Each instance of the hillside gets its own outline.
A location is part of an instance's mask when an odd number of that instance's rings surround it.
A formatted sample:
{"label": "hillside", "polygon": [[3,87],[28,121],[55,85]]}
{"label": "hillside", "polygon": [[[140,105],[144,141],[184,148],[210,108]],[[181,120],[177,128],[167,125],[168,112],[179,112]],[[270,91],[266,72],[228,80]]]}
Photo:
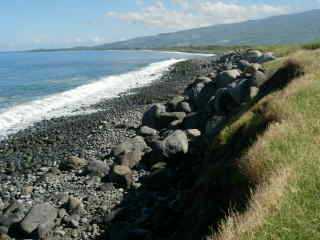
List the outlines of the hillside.
{"label": "hillside", "polygon": [[[246,208],[239,211],[233,208],[229,209],[229,215],[220,224],[219,231],[213,233],[210,239],[214,240],[265,239],[319,239],[320,235],[318,226],[320,221],[318,213],[319,203],[317,198],[320,179],[318,171],[319,159],[319,111],[315,108],[320,100],[319,61],[320,52],[316,49],[306,50],[299,49],[280,59],[265,65],[269,72],[274,72],[289,61],[297,63],[304,68],[305,75],[297,78],[283,90],[272,94],[256,105],[236,122],[224,130],[220,137],[226,143],[239,139],[239,132],[256,133],[256,137],[250,142],[250,147],[244,150],[240,158],[235,160],[238,164],[237,168],[243,177],[256,184]],[[257,127],[263,119],[274,119],[263,132],[259,132]],[[273,48],[278,54],[283,52],[283,48]],[[215,177],[208,172],[207,179],[212,181]],[[235,184],[240,185],[241,181]]]}
{"label": "hillside", "polygon": [[219,25],[170,33],[153,36],[136,38],[131,40],[102,45],[94,47],[93,49],[123,49],[156,48],[162,48],[180,46],[186,46],[195,45],[199,46],[204,45],[245,45],[276,44],[303,43],[314,41],[320,38],[320,10],[313,10],[311,11],[288,15],[278,16],[260,20],[253,20],[240,23]]}

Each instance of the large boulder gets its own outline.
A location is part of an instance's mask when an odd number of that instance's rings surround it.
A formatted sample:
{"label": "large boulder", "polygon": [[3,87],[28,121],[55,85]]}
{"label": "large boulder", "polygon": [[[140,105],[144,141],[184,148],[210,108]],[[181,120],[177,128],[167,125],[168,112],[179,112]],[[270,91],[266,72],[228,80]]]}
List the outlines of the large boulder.
{"label": "large boulder", "polygon": [[233,82],[238,78],[241,76],[241,71],[238,69],[232,69],[234,70],[229,70],[221,72],[218,76],[217,78],[216,85],[217,89],[226,87]]}
{"label": "large boulder", "polygon": [[3,214],[0,214],[0,233],[2,233],[7,234],[11,225],[21,222],[21,221],[25,216],[26,211],[27,209],[20,203],[16,201],[13,201],[3,212]]}
{"label": "large boulder", "polygon": [[183,112],[166,112],[166,108],[164,105],[158,104],[152,107],[144,114],[142,122],[143,125],[156,129],[162,129],[168,127],[171,122],[178,120],[183,120],[183,118],[187,115]]}
{"label": "large boulder", "polygon": [[166,107],[162,104],[154,104],[149,110],[144,113],[142,121],[142,124],[149,127],[153,128],[157,128],[157,124],[160,114],[166,112]]}
{"label": "large boulder", "polygon": [[[251,85],[250,80],[246,79],[242,79],[239,83],[231,85],[227,88],[225,88],[219,89],[213,101],[214,101],[214,107],[215,113],[220,114],[218,115],[223,115],[227,114],[235,109],[239,108],[241,104],[249,100],[250,100],[250,89]],[[212,105],[211,103],[208,105]]]}
{"label": "large boulder", "polygon": [[89,161],[89,162],[86,168],[87,173],[93,176],[103,177],[107,175],[109,172],[109,167],[106,163],[106,162],[98,160],[92,159],[94,160]]}
{"label": "large boulder", "polygon": [[238,64],[239,69],[243,71],[244,71],[250,66],[252,65],[246,60],[240,60]]}
{"label": "large boulder", "polygon": [[207,118],[207,114],[203,112],[195,112],[188,114],[184,120],[182,124],[184,130],[185,129],[202,129],[206,126],[205,125]]}
{"label": "large boulder", "polygon": [[156,136],[158,133],[158,131],[154,129],[147,126],[142,126],[139,130],[139,134],[142,136]]}
{"label": "large boulder", "polygon": [[254,74],[258,71],[264,72],[264,70],[261,64],[255,63],[250,64],[249,66],[245,67],[247,68],[243,71],[247,74]]}
{"label": "large boulder", "polygon": [[76,156],[70,156],[61,162],[60,167],[63,170],[79,170],[83,168],[88,165],[88,161],[86,159],[80,158]]}
{"label": "large boulder", "polygon": [[158,123],[157,125],[159,129],[167,128],[170,124],[171,123],[178,120],[178,121],[182,121],[186,116],[186,113],[184,112],[167,112],[160,114],[160,115],[158,119]]}
{"label": "large boulder", "polygon": [[194,83],[196,84],[201,83],[207,84],[211,82],[213,80],[211,78],[204,76],[199,76],[201,77],[197,77]]}
{"label": "large boulder", "polygon": [[180,102],[177,107],[177,111],[181,112],[190,113],[192,112],[192,109],[189,103],[185,101],[181,102]]}
{"label": "large boulder", "polygon": [[261,71],[255,71],[257,72],[253,73],[250,79],[251,83],[252,86],[259,87],[263,85],[267,80],[267,78],[266,74]]}
{"label": "large boulder", "polygon": [[263,55],[263,53],[261,51],[257,50],[249,50],[245,55],[246,60],[247,60],[252,63],[256,63],[260,61],[260,60]]}
{"label": "large boulder", "polygon": [[139,164],[142,159],[144,155],[144,153],[139,151],[133,151],[124,154],[118,157],[118,159],[116,161],[118,164],[129,167],[129,168],[133,168]]}
{"label": "large boulder", "polygon": [[189,147],[188,138],[185,132],[181,130],[176,130],[162,141],[160,144],[161,151],[164,156],[168,158],[175,155],[180,154],[186,154],[188,151]]}
{"label": "large boulder", "polygon": [[143,137],[139,136],[138,136],[118,145],[118,146],[114,147],[112,151],[113,154],[116,158],[116,162],[121,165],[124,165],[131,168],[135,166],[141,161],[144,154],[150,151],[151,150],[147,145]]}
{"label": "large boulder", "polygon": [[192,139],[197,138],[201,136],[201,131],[197,129],[189,129],[185,131],[187,132],[186,133],[189,139]]}
{"label": "large boulder", "polygon": [[127,153],[135,151],[145,152],[149,150],[149,148],[144,140],[144,138],[140,136],[138,136],[118,145],[112,149],[112,152],[114,156],[119,156],[125,154],[123,153]]}
{"label": "large boulder", "polygon": [[195,104],[198,110],[203,110],[207,104],[210,99],[216,94],[217,88],[217,83],[213,81],[212,81],[203,88],[199,94],[197,99],[196,100]]}
{"label": "large boulder", "polygon": [[[39,204],[32,207],[30,211],[20,224],[22,230],[27,233],[30,234],[41,226],[42,231],[48,232],[50,230],[48,229],[47,228],[52,227],[54,226],[54,222],[58,215],[58,210],[50,204],[48,203],[42,203],[44,204]],[[43,229],[44,227],[47,229]]]}
{"label": "large boulder", "polygon": [[133,182],[133,177],[132,172],[129,167],[120,165],[114,165],[110,175],[110,180],[115,183],[119,185],[121,187],[130,188]]}
{"label": "large boulder", "polygon": [[226,120],[225,119],[223,116],[218,116],[216,115],[212,117],[207,121],[204,133],[205,137],[210,141],[220,132],[221,128],[221,122]]}
{"label": "large boulder", "polygon": [[176,96],[168,102],[168,109],[173,112],[177,111],[177,107],[179,103],[183,102],[186,99],[182,96]]}
{"label": "large boulder", "polygon": [[276,58],[273,54],[272,52],[266,52],[268,53],[264,53],[261,57],[260,56],[259,63],[263,63],[275,60]]}
{"label": "large boulder", "polygon": [[227,91],[237,104],[241,104],[244,102],[248,101],[249,98],[250,100],[250,92],[251,82],[247,79],[243,79],[238,83],[233,86],[229,87]]}
{"label": "large boulder", "polygon": [[184,95],[185,95],[189,98],[192,103],[193,101],[193,103],[197,101],[197,99],[200,94],[200,93],[205,86],[206,84],[202,82],[195,84],[193,84],[187,87],[184,93]]}

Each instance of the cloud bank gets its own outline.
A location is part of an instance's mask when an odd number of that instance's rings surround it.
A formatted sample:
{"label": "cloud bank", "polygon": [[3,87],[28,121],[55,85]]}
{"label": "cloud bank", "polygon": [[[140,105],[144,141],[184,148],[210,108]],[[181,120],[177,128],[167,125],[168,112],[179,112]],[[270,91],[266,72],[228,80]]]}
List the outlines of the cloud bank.
{"label": "cloud bank", "polygon": [[175,7],[168,8],[162,1],[157,1],[150,5],[139,4],[141,9],[136,11],[124,12],[108,12],[107,16],[116,18],[126,22],[143,24],[149,26],[159,27],[165,29],[169,29],[178,30],[227,23],[231,23],[277,15],[285,14],[291,11],[290,10],[289,6],[264,4],[255,4],[247,5],[223,1],[205,0],[207,1],[185,0],[171,0]]}

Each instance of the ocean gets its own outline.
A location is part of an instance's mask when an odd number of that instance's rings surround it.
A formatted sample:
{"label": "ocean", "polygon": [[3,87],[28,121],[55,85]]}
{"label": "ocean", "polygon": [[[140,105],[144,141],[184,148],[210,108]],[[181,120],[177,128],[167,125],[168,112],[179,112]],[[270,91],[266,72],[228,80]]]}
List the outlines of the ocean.
{"label": "ocean", "polygon": [[105,99],[116,97],[121,93],[133,88],[147,85],[160,78],[163,73],[172,65],[182,60],[204,56],[185,53],[150,51],[62,51],[59,52],[20,52],[0,53],[0,139],[30,126],[42,120],[75,114],[84,114],[84,109]]}

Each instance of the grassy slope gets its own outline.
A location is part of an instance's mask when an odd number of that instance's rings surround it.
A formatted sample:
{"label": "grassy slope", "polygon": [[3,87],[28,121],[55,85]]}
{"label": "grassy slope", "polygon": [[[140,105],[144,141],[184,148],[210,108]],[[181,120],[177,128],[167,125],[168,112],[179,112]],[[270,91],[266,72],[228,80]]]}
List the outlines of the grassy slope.
{"label": "grassy slope", "polygon": [[[268,129],[244,155],[241,160],[243,170],[252,180],[258,182],[258,188],[252,195],[252,199],[246,212],[239,214],[235,213],[222,223],[220,229],[220,234],[213,236],[212,239],[267,239],[320,239],[320,131],[320,113],[319,109],[320,97],[320,50],[301,50],[307,48],[296,46],[281,46],[276,47],[260,47],[264,50],[273,50],[279,55],[289,55],[266,65],[268,71],[273,71],[280,66],[288,58],[299,60],[304,67],[306,74],[292,83],[284,90],[273,94],[256,105],[256,110],[267,104],[269,113],[275,115],[280,121],[270,125]],[[228,135],[249,122],[254,121],[249,112],[237,122],[228,128],[223,134]]]}

